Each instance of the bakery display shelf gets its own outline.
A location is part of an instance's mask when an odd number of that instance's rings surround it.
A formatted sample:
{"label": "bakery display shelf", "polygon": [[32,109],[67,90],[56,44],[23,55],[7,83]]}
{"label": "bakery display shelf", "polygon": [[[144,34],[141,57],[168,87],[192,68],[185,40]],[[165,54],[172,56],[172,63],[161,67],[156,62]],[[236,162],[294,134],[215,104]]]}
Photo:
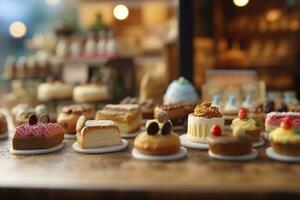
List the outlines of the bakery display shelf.
{"label": "bakery display shelf", "polygon": [[219,161],[210,159],[206,150],[197,150],[189,149],[187,158],[179,161],[165,162],[136,160],[131,155],[133,139],[128,139],[129,146],[125,151],[105,154],[86,155],[75,152],[72,148],[73,141],[65,140],[65,146],[62,150],[50,154],[29,156],[13,155],[9,152],[12,136],[10,131],[10,137],[6,140],[0,141],[0,173],[1,177],[0,182],[0,189],[9,189],[13,188],[19,191],[25,191],[37,189],[41,189],[59,194],[63,191],[79,189],[89,191],[93,190],[100,192],[110,191],[158,193],[165,192],[169,194],[183,193],[194,194],[236,193],[245,192],[253,194],[280,192],[291,193],[299,193],[300,177],[300,164],[292,164],[273,161],[268,158],[265,153],[265,147],[258,149],[258,157],[255,161],[243,162]]}
{"label": "bakery display shelf", "polygon": [[120,62],[130,60],[133,58],[129,57],[116,57],[108,58],[96,57],[94,58],[73,58],[75,59],[70,58],[61,60],[61,62],[63,65],[66,64],[78,64],[82,63],[88,65],[99,65],[99,66],[108,64],[112,62]]}

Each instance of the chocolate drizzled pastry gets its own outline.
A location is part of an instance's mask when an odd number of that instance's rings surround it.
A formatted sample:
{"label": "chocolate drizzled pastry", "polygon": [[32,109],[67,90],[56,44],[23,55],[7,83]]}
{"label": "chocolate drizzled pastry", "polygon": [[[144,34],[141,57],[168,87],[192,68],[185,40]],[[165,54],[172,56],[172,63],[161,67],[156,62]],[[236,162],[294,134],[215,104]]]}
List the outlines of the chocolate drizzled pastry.
{"label": "chocolate drizzled pastry", "polygon": [[279,112],[286,112],[288,111],[288,107],[283,101],[277,102],[276,102],[272,100],[267,100],[266,102],[260,103],[255,107],[254,112],[259,113],[269,113],[274,111]]}
{"label": "chocolate drizzled pastry", "polygon": [[217,107],[213,106],[212,105],[210,102],[204,102],[199,105],[196,106],[194,110],[193,115],[200,117],[211,118],[218,118],[222,117],[222,115],[219,111]]}

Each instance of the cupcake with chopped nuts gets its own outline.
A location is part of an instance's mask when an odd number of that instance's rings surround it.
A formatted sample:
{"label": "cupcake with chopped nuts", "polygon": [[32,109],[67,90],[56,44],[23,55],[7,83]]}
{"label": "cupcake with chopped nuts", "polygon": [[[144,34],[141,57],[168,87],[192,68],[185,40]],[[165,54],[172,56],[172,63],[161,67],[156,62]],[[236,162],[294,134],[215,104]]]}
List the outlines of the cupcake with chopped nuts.
{"label": "cupcake with chopped nuts", "polygon": [[222,114],[220,113],[218,108],[214,106],[209,102],[205,102],[201,104],[196,106],[193,113],[190,113],[188,117],[188,126],[187,135],[188,139],[194,142],[205,143],[206,143],[206,139],[209,135],[211,129],[213,125],[218,124],[223,130],[224,126],[224,118]]}

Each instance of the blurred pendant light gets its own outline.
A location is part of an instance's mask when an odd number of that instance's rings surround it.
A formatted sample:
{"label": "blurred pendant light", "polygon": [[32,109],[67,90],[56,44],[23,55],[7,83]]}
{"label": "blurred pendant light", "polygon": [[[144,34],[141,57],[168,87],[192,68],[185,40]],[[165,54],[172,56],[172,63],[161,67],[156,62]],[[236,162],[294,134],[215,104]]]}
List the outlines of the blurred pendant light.
{"label": "blurred pendant light", "polygon": [[45,0],[47,4],[50,4],[48,5],[54,6],[60,3],[62,1],[60,0]]}
{"label": "blurred pendant light", "polygon": [[120,5],[115,6],[113,10],[113,14],[116,19],[120,20],[124,20],[128,17],[129,13],[129,12],[128,8],[124,5],[120,4]]}
{"label": "blurred pendant light", "polygon": [[242,7],[246,6],[249,2],[249,0],[233,0],[234,5],[238,7]]}
{"label": "blurred pendant light", "polygon": [[19,38],[23,37],[26,33],[27,32],[27,28],[25,24],[23,22],[19,21],[16,21],[12,23],[9,28],[9,32],[11,36],[15,38]]}

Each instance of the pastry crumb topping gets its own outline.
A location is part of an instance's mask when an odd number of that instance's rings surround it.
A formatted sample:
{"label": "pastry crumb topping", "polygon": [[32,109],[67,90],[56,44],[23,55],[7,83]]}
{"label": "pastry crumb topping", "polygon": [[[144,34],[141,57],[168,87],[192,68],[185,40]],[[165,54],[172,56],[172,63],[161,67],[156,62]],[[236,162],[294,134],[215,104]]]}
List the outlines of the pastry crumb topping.
{"label": "pastry crumb topping", "polygon": [[209,102],[204,102],[195,107],[193,115],[200,117],[211,118],[218,118],[222,117],[222,114],[220,113],[218,108],[214,106]]}

